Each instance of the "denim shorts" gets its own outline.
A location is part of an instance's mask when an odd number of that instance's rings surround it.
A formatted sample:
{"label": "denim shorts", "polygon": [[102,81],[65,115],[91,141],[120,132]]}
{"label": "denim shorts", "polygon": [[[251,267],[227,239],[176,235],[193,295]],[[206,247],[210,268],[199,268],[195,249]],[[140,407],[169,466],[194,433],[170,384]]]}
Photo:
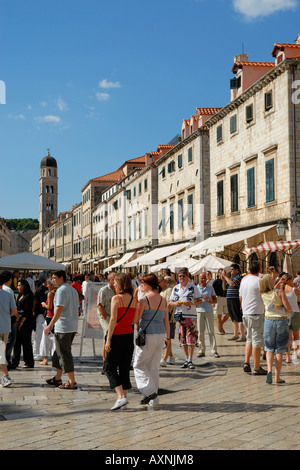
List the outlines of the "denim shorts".
{"label": "denim shorts", "polygon": [[288,320],[282,319],[284,320],[271,320],[266,318],[264,328],[264,338],[265,350],[271,352],[278,354],[282,354],[287,351],[289,338],[289,327]]}

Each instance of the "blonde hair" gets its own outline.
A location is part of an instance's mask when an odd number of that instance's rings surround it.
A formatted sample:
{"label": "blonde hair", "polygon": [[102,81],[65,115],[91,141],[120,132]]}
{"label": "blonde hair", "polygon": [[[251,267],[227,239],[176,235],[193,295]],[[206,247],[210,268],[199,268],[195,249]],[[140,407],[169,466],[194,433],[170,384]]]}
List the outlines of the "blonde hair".
{"label": "blonde hair", "polygon": [[172,287],[172,288],[176,285],[176,281],[173,277],[169,276],[167,276],[164,278],[165,284],[166,282],[167,287]]}
{"label": "blonde hair", "polygon": [[264,293],[272,291],[274,289],[273,284],[273,279],[271,275],[267,274],[265,274],[261,279],[260,277],[259,286],[260,293]]}

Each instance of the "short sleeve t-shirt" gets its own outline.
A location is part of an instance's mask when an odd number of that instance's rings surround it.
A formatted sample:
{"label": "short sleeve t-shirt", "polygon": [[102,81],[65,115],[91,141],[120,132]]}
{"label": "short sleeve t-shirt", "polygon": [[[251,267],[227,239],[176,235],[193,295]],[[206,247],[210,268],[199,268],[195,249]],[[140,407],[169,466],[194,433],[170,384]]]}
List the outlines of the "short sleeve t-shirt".
{"label": "short sleeve t-shirt", "polygon": [[[169,302],[184,301],[193,301],[201,298],[200,292],[197,286],[191,282],[188,282],[184,289],[182,288],[180,284],[176,285],[173,289],[170,297]],[[196,306],[192,305],[193,306],[185,306],[184,304],[176,307],[176,313],[182,313],[182,318],[197,318]]]}
{"label": "short sleeve t-shirt", "polygon": [[260,293],[259,286],[259,277],[257,276],[249,275],[243,279],[240,285],[239,295],[242,299],[242,306],[241,304],[243,315],[247,315],[247,314],[251,315],[264,314],[264,304]]}
{"label": "short sleeve t-shirt", "polygon": [[[213,288],[208,284],[203,288],[201,288],[200,285],[197,286],[201,295],[201,297],[204,296],[209,297],[211,300],[214,295],[215,297],[215,292]],[[202,297],[202,302],[201,304],[197,306],[197,311],[200,312],[213,312],[213,305],[209,302],[203,298]]]}
{"label": "short sleeve t-shirt", "polygon": [[72,287],[65,283],[57,289],[54,299],[54,310],[59,306],[64,306],[62,313],[60,317],[55,324],[55,333],[64,333],[77,332],[78,326],[78,313],[79,303],[78,294],[76,290]]}
{"label": "short sleeve t-shirt", "polygon": [[226,296],[228,298],[233,298],[238,299],[239,297],[239,292],[240,284],[242,279],[242,275],[240,274],[235,275],[237,276],[231,277],[231,281],[235,282],[234,283],[234,286],[227,285]]}
{"label": "short sleeve t-shirt", "polygon": [[3,334],[10,333],[11,329],[11,310],[17,307],[14,298],[10,293],[5,291],[2,289],[0,289],[0,333]]}

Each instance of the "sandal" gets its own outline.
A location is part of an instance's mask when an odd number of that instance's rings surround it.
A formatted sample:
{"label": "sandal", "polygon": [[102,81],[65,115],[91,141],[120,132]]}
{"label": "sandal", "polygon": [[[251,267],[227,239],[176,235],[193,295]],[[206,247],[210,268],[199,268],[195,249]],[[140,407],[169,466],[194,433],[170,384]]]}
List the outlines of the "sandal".
{"label": "sandal", "polygon": [[74,385],[70,385],[72,384],[68,381],[69,382],[63,383],[60,385],[59,384],[59,389],[76,390],[77,388],[77,384],[75,381]]}
{"label": "sandal", "polygon": [[244,364],[243,368],[244,372],[251,372],[251,368],[249,363],[244,363]]}
{"label": "sandal", "polygon": [[254,369],[254,374],[252,375],[267,375],[267,371],[265,370],[261,367],[258,369]]}
{"label": "sandal", "polygon": [[62,380],[61,379],[57,380],[56,377],[53,377],[53,378],[46,380],[46,383],[50,385],[53,385],[57,387],[61,385],[62,384]]}

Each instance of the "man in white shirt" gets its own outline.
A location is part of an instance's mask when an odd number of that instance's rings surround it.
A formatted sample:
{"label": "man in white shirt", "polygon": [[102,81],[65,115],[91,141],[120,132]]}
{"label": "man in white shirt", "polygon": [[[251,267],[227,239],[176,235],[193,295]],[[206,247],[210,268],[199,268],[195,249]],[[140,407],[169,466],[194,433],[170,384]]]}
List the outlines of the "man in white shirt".
{"label": "man in white shirt", "polygon": [[187,268],[183,268],[179,271],[178,276],[179,284],[173,288],[169,301],[169,307],[175,307],[175,313],[174,317],[176,320],[176,316],[180,316],[180,320],[177,320],[179,325],[179,343],[183,348],[186,358],[186,362],[180,367],[185,368],[194,369],[195,367],[192,361],[194,351],[194,347],[198,340],[197,321],[197,316],[196,305],[200,305],[202,303],[200,291],[196,285],[189,281],[188,272]]}
{"label": "man in white shirt", "polygon": [[17,311],[15,302],[14,298],[10,293],[5,291],[2,287],[4,283],[4,276],[0,273],[0,341],[1,345],[0,352],[0,369],[3,374],[2,382],[1,383],[2,387],[6,387],[11,385],[11,380],[8,374],[6,359],[6,345],[9,334],[11,330],[11,316],[17,315]]}
{"label": "man in white shirt", "polygon": [[260,364],[261,348],[263,348],[264,342],[263,338],[264,324],[264,306],[259,289],[259,277],[261,270],[261,264],[257,261],[253,261],[250,266],[250,274],[243,278],[240,285],[239,294],[243,316],[243,323],[247,331],[247,335],[245,349],[245,360],[243,368],[244,372],[251,372],[250,361],[251,354],[253,356],[254,368],[254,375],[266,375],[267,371],[261,368]]}
{"label": "man in white shirt", "polygon": [[[16,340],[18,325],[19,314],[18,314],[17,307],[14,311],[14,315],[11,316],[11,330],[8,337],[6,345],[6,358],[8,370],[12,369],[11,360],[11,356],[14,345]],[[14,291],[11,289],[12,279],[12,273],[8,271],[2,272],[4,282],[2,288],[5,291],[11,294],[15,302]]]}

